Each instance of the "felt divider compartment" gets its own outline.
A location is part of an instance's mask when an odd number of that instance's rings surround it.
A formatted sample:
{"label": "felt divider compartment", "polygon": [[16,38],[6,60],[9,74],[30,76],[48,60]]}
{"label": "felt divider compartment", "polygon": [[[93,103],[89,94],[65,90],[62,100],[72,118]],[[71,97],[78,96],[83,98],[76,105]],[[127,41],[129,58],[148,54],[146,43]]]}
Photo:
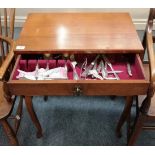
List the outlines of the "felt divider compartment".
{"label": "felt divider compartment", "polygon": [[[145,79],[144,75],[137,56],[133,54],[134,55],[125,55],[119,54],[115,55],[109,54],[111,55],[106,55],[107,57],[110,61],[111,62],[114,69],[114,70],[123,71],[123,72],[118,74],[118,75],[120,78],[120,80],[134,80],[139,79],[137,80],[144,79]],[[24,71],[31,72],[35,70],[37,63],[39,67],[40,68],[44,68],[46,69],[48,63],[49,69],[52,69],[58,67],[64,67],[66,63],[68,71],[68,78],[69,80],[73,80],[73,67],[70,60],[66,60],[68,61],[62,59],[58,60],[43,60],[45,59],[39,60],[32,59],[30,60],[23,60],[21,56],[17,65],[13,75],[13,80],[17,80],[16,77],[18,74],[17,68]],[[98,54],[76,54],[75,57],[75,61],[77,61],[76,70],[80,78],[81,70],[82,63],[86,60],[87,57],[88,62],[87,66],[89,66],[92,61],[94,60],[97,55]],[[132,76],[129,76],[127,70],[127,61],[130,62],[131,66]],[[110,73],[108,77],[114,77],[114,75]],[[100,60],[101,62],[102,57],[100,57],[97,63],[99,64]],[[88,76],[87,79],[93,79],[92,76]],[[109,66],[106,70],[111,71],[110,67]]]}
{"label": "felt divider compartment", "polygon": [[24,60],[20,59],[16,67],[15,71],[13,75],[13,80],[19,80],[15,77],[18,75],[18,69],[28,72],[31,72],[35,71],[35,70],[37,63],[39,68],[43,68],[46,69],[48,63],[49,69],[52,69],[58,67],[64,67],[65,65],[66,64],[68,72],[68,77],[69,79],[73,79],[73,69],[70,61],[68,59],[67,61],[63,60],[57,60],[59,61],[53,60]]}
{"label": "felt divider compartment", "polygon": [[[141,68],[139,60],[139,56],[138,56],[134,54],[127,55],[119,54],[108,54],[106,55],[110,62],[111,62],[113,69],[119,71],[123,71],[123,72],[118,74],[119,78],[122,80],[130,80],[141,79],[145,79],[145,78],[143,74],[142,68]],[[79,64],[79,66],[82,66],[82,64],[86,59],[86,57],[88,62],[87,66],[89,66],[93,60],[94,60],[97,55],[88,54],[84,55],[83,54],[80,54],[76,55],[75,59]],[[132,75],[133,76],[129,76],[127,69],[127,62],[129,62],[131,67]],[[79,75],[81,70],[79,67],[76,67],[76,69]],[[100,57],[97,62],[98,65],[102,59],[104,58]],[[109,77],[114,77],[114,74],[109,74],[108,78]],[[111,71],[110,67],[108,65],[107,70],[107,71]],[[92,79],[92,77],[90,76],[88,76],[87,79]]]}

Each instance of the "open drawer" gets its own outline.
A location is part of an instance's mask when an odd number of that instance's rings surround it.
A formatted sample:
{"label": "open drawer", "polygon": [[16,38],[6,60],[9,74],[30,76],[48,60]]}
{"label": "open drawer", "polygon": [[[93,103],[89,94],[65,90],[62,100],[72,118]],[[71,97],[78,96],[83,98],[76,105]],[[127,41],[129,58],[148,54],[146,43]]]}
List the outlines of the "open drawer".
{"label": "open drawer", "polygon": [[[117,95],[122,96],[139,95],[146,94],[148,87],[149,82],[147,81],[145,77],[143,68],[142,63],[138,54],[111,54],[106,56],[111,63],[114,70],[121,71],[117,74],[120,80],[111,80],[99,79],[95,78],[91,75],[84,77],[81,76],[83,70],[81,69],[85,60],[87,60],[86,68],[88,67],[98,54],[75,54],[75,59],[77,63],[76,68],[76,72],[78,73],[79,79],[74,81],[73,71],[73,67],[70,60],[66,61],[62,59],[56,60],[53,59],[49,60],[45,60],[43,59],[38,61],[34,58],[26,59],[21,56],[18,56],[17,60],[12,73],[8,82],[8,85],[12,94],[17,95],[25,95],[29,96],[42,95]],[[17,78],[19,73],[18,69],[29,72],[33,72],[36,68],[37,63],[39,68],[43,68],[46,69],[48,63],[48,68],[50,69],[67,66],[67,79],[59,80],[61,79],[47,80],[37,80],[19,79]],[[111,73],[111,68],[107,65],[108,77],[115,77],[115,75]],[[131,68],[132,76],[128,75],[127,64],[127,60],[129,63]],[[102,58],[102,56],[97,59],[97,68]]]}

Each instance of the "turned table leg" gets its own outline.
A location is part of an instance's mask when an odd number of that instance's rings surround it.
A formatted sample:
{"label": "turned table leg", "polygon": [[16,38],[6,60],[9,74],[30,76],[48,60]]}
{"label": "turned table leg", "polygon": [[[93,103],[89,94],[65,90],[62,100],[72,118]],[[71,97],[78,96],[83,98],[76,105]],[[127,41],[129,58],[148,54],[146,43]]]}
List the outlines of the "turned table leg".
{"label": "turned table leg", "polygon": [[9,124],[6,119],[2,119],[4,120],[1,120],[1,123],[6,134],[8,138],[11,145],[19,145],[18,141],[15,134],[13,130]]}
{"label": "turned table leg", "polygon": [[37,138],[43,137],[42,136],[42,129],[39,121],[33,107],[32,98],[31,96],[25,96],[25,101],[27,109],[32,120],[38,131],[37,132]]}
{"label": "turned table leg", "polygon": [[127,119],[130,113],[131,108],[133,101],[133,96],[127,96],[126,99],[126,101],[124,109],[117,124],[116,131],[116,133],[117,137],[121,137],[121,127],[122,127],[124,123]]}

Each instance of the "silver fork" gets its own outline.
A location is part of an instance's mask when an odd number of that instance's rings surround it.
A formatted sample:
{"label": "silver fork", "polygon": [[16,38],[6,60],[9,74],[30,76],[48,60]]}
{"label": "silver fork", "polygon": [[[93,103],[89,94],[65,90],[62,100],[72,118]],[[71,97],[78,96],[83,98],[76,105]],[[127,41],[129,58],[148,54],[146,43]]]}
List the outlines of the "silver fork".
{"label": "silver fork", "polygon": [[111,63],[110,62],[107,57],[103,54],[102,56],[105,62],[110,68],[114,75],[117,80],[119,80],[120,79],[116,72],[114,70]]}
{"label": "silver fork", "polygon": [[95,59],[93,59],[95,60],[91,62],[91,63],[81,75],[81,76],[86,77],[91,69],[93,68],[97,60],[100,56],[101,55],[97,55]]}

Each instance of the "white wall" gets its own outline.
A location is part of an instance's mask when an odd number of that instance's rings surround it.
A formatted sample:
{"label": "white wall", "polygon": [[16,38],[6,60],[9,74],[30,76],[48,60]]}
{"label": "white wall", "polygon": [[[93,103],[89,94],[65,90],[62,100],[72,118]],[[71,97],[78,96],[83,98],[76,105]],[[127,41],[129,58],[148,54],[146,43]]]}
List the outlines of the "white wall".
{"label": "white wall", "polygon": [[115,12],[129,12],[132,18],[133,22],[135,25],[137,30],[143,30],[145,27],[149,11],[149,9],[137,8],[138,9],[134,8],[118,9],[108,9],[104,8],[98,9],[93,8],[91,9],[82,9],[84,8],[76,9],[66,9],[68,8],[60,9],[54,8],[50,9],[46,8],[34,9],[27,8],[29,9],[23,8],[17,8],[16,11],[16,25],[17,27],[22,26],[25,20],[28,13],[37,12],[75,12],[79,11],[84,12]]}

